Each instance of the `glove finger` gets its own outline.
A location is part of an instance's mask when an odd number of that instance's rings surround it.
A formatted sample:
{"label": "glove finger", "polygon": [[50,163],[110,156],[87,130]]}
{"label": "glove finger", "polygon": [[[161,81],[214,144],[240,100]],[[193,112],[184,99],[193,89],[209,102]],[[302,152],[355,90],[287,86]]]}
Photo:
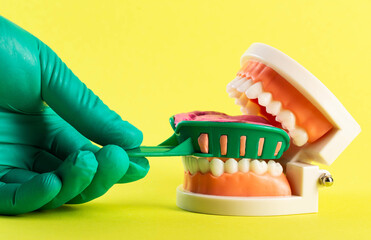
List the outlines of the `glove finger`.
{"label": "glove finger", "polygon": [[61,180],[63,185],[58,195],[52,200],[41,208],[44,209],[49,209],[56,208],[64,204],[72,199],[82,192],[91,182],[97,170],[98,164],[95,157],[93,153],[89,151],[77,151],[66,158],[60,166],[54,172]]}
{"label": "glove finger", "polygon": [[[98,162],[98,169],[91,184],[85,189],[83,193],[67,203],[81,203],[89,201],[102,195],[117,182],[131,182],[143,178],[147,173],[149,169],[148,161],[145,159],[134,160],[134,162],[128,161],[129,160],[125,151],[119,147],[114,145],[108,145],[102,148],[102,149],[97,146],[93,145],[90,141],[69,125],[67,124],[62,130],[57,133],[52,144],[51,143],[52,148],[50,151],[55,155],[63,159],[67,155],[79,150],[90,151],[94,153]],[[130,174],[126,177],[126,172],[129,167]]]}
{"label": "glove finger", "polygon": [[56,170],[62,165],[63,161],[59,158],[48,152],[41,150],[34,156],[34,162],[32,168],[33,171],[38,173],[42,173],[51,172]]}
{"label": "glove finger", "polygon": [[126,173],[118,182],[119,183],[127,183],[131,182],[136,181],[145,177],[147,174],[150,168],[149,163],[147,159],[143,157],[138,157],[136,158],[130,158],[129,167]]}
{"label": "glove finger", "polygon": [[[99,151],[99,147],[92,144],[91,142],[72,127],[69,125],[64,128],[62,132],[58,132],[58,133],[54,138],[53,136],[54,141],[51,145],[54,147],[51,150],[52,153],[63,158],[64,156],[68,155],[72,152],[80,150],[85,150],[94,152],[95,154]],[[149,169],[149,164],[147,159],[143,158],[130,158],[129,169],[125,176],[121,178],[118,182],[123,183],[135,181],[145,177]],[[126,155],[125,151],[121,159],[126,160],[127,153]],[[99,170],[99,166],[97,171],[105,171],[106,167],[101,167],[101,170]],[[100,161],[96,154],[96,156],[100,166],[102,161]],[[107,167],[108,173],[110,171]],[[112,160],[106,160],[109,161],[114,161]]]}
{"label": "glove finger", "polygon": [[119,115],[110,109],[89,89],[83,84],[61,60],[48,46],[40,42],[40,57],[42,98],[55,112],[75,128],[86,137],[91,140],[104,146],[110,144],[118,145],[126,149],[138,147],[141,143],[143,138],[142,132],[125,120],[124,122]]}
{"label": "glove finger", "polygon": [[112,145],[107,145],[94,154],[98,162],[98,168],[93,180],[89,186],[80,194],[70,201],[68,203],[74,204],[87,202],[92,200],[103,195],[115,184],[122,178],[128,169],[129,165],[129,159],[126,153],[123,149],[118,146]]}
{"label": "glove finger", "polygon": [[90,140],[85,137],[69,124],[58,116],[58,115],[54,113],[56,115],[52,118],[58,118],[56,119],[52,119],[51,122],[58,122],[57,126],[54,128],[52,133],[49,137],[50,140],[47,145],[43,146],[46,148],[55,156],[61,159],[65,159],[71,154],[76,152],[80,150],[86,151],[90,151],[94,153],[98,151],[101,148],[92,144]]}
{"label": "glove finger", "polygon": [[1,177],[1,181],[5,183],[23,183],[29,181],[34,177],[40,174],[38,174],[38,173],[23,169],[13,168],[14,169],[9,169],[9,171]]}
{"label": "glove finger", "polygon": [[[55,174],[51,173],[46,173],[44,174],[36,175],[29,180],[23,183],[5,183],[0,181],[0,214],[14,215],[28,212],[36,210],[50,201],[58,194],[60,190],[62,185],[60,180]],[[10,176],[13,174],[18,174],[21,172],[14,172],[10,171],[8,176],[8,180],[17,181],[21,181],[18,176]],[[30,177],[32,174],[31,172],[26,176]],[[26,172],[23,172],[22,177],[24,173]]]}

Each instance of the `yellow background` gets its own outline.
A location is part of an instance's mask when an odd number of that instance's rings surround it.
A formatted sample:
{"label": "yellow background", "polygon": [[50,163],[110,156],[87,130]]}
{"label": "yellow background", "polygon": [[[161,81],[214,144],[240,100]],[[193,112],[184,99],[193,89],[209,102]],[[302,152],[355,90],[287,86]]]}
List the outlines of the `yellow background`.
{"label": "yellow background", "polygon": [[216,110],[239,115],[239,109],[225,92],[225,86],[234,76],[239,67],[239,56],[254,42],[264,42],[279,49],[295,59],[317,76],[338,98],[362,127],[362,132],[356,139],[328,169],[334,175],[335,183],[333,187],[320,190],[320,213],[293,216],[273,217],[227,217],[191,213],[178,209],[175,204],[175,189],[182,181],[182,168],[180,158],[150,158],[151,170],[146,178],[138,182],[114,187],[104,196],[90,203],[78,206],[66,206],[52,211],[32,213],[14,217],[0,216],[0,239],[371,239],[370,139],[371,135],[370,93],[371,81],[369,77],[371,66],[371,1],[267,1],[263,0],[225,1],[94,1],[0,0],[0,14],[16,23],[37,36],[55,50],[74,72],[84,82],[112,108],[143,131],[145,135],[144,145],[156,145],[173,133],[167,121],[172,114],[195,110]]}

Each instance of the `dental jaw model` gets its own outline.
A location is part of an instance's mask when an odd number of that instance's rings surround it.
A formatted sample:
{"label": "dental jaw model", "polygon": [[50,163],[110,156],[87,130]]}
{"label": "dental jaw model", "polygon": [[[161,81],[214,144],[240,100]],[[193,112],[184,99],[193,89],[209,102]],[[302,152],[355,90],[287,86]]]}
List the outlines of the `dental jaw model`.
{"label": "dental jaw model", "polygon": [[[183,157],[183,162],[185,169],[185,183],[177,188],[177,204],[180,208],[191,211],[212,214],[258,216],[309,213],[318,212],[318,188],[320,184],[330,186],[333,180],[329,172],[321,169],[312,162],[330,165],[360,132],[360,127],[331,92],[315,77],[298,63],[283,53],[265,44],[255,43],[244,53],[241,59],[241,68],[234,80],[227,85],[227,91],[230,97],[234,98],[244,114],[263,116],[270,124],[287,132],[291,139],[290,146],[278,160],[266,159],[209,157],[187,156]],[[207,141],[207,136],[203,135],[203,141],[199,142],[201,151]],[[240,148],[249,146],[241,138]],[[220,137],[220,144],[223,145],[223,139]],[[261,140],[257,144],[261,145]],[[264,141],[262,146],[264,150]]]}
{"label": "dental jaw model", "polygon": [[173,135],[158,146],[143,146],[126,152],[131,157],[182,156],[184,168],[184,184],[177,188],[177,205],[184,210],[210,214],[255,216],[283,215],[318,212],[318,185],[330,186],[334,180],[328,171],[319,169],[315,163],[330,165],[360,132],[360,127],[337,99],[321,82],[302,66],[283,53],[265,44],[255,43],[241,57],[241,68],[234,80],[227,85],[227,92],[241,108],[244,116],[229,116],[223,113],[198,111],[184,114],[178,114],[170,118],[170,123],[174,131]]}

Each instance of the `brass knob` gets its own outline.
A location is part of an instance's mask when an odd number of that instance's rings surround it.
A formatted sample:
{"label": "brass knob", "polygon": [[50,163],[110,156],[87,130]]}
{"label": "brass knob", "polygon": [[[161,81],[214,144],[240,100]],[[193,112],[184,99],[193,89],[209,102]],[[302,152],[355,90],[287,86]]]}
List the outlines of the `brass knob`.
{"label": "brass knob", "polygon": [[331,175],[327,173],[323,173],[319,178],[319,180],[320,184],[324,186],[329,187],[333,185],[334,181]]}

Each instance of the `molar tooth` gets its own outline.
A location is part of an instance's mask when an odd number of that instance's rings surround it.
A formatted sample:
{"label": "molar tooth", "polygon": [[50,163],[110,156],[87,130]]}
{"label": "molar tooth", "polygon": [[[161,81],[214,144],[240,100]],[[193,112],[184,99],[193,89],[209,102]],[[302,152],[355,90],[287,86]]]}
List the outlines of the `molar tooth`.
{"label": "molar tooth", "polygon": [[282,174],[283,170],[283,169],[280,163],[276,162],[272,160],[269,160],[267,166],[268,164],[268,169],[269,173],[273,176],[280,176]]}
{"label": "molar tooth", "polygon": [[187,156],[189,157],[186,157],[186,161],[187,171],[190,171],[191,165],[191,156]]}
{"label": "molar tooth", "polygon": [[192,175],[196,173],[198,170],[198,166],[197,159],[194,157],[189,157],[189,170]]}
{"label": "molar tooth", "polygon": [[253,172],[257,174],[263,174],[267,171],[268,167],[266,162],[264,161],[260,161],[256,159],[250,162],[250,167]]}
{"label": "molar tooth", "polygon": [[244,173],[249,171],[250,163],[250,159],[244,158],[238,161],[238,169],[239,171]]}
{"label": "molar tooth", "polygon": [[249,100],[248,99],[245,95],[246,94],[241,94],[241,95],[240,97],[235,99],[235,104],[243,106],[246,105]]}
{"label": "molar tooth", "polygon": [[232,158],[231,158],[227,160],[224,165],[225,169],[225,172],[232,174],[238,171],[238,164],[236,160]]}
{"label": "molar tooth", "polygon": [[245,114],[250,115],[258,115],[260,111],[260,107],[256,104],[250,101],[248,101],[246,105],[243,107],[241,107],[241,111]]}
{"label": "molar tooth", "polygon": [[278,115],[281,109],[282,104],[280,103],[282,102],[277,101],[273,101],[266,106],[266,111],[271,114],[276,116],[277,115]]}
{"label": "molar tooth", "polygon": [[248,98],[250,99],[254,99],[258,97],[258,95],[262,93],[263,89],[262,88],[262,83],[260,82],[256,82],[256,83],[252,85],[252,86],[247,89],[245,93]]}
{"label": "molar tooth", "polygon": [[296,128],[289,132],[289,134],[292,138],[293,139],[293,143],[297,146],[303,146],[306,142],[307,144],[308,139],[308,135],[306,131],[302,128],[300,127],[296,127]]}
{"label": "molar tooth", "polygon": [[210,163],[210,170],[213,176],[217,177],[221,176],[224,172],[224,162],[221,160],[217,158],[213,158]]}
{"label": "molar tooth", "polygon": [[253,83],[251,79],[249,79],[246,81],[237,88],[237,91],[242,93],[246,91],[252,84]]}
{"label": "molar tooth", "polygon": [[259,93],[258,100],[259,104],[266,107],[271,101],[272,99],[272,94],[268,92],[264,92],[260,94]]}
{"label": "molar tooth", "polygon": [[198,161],[199,170],[202,172],[200,173],[204,173],[202,174],[209,172],[210,169],[209,162],[206,158],[199,158]]}
{"label": "molar tooth", "polygon": [[292,131],[295,127],[295,120],[296,122],[295,115],[289,110],[282,110],[276,117],[276,121],[278,121],[283,124],[281,125],[285,128],[290,131],[291,129]]}
{"label": "molar tooth", "polygon": [[188,163],[187,160],[188,162],[188,157],[186,156],[182,156],[182,160],[183,166],[185,171],[188,171]]}

